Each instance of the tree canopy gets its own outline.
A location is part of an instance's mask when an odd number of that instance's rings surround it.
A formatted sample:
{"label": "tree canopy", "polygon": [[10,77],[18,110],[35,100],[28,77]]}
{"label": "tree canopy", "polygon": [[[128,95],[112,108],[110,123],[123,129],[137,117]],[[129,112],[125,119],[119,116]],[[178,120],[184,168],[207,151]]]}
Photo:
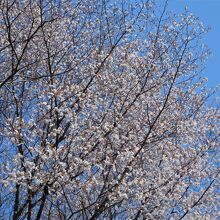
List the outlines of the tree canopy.
{"label": "tree canopy", "polygon": [[205,79],[200,76],[209,51],[203,43],[203,35],[207,30],[195,15],[186,10],[178,15],[167,10],[167,2],[162,6],[153,1],[71,0],[1,0],[0,5],[0,184],[0,219],[49,219],[53,220],[82,219],[132,219],[163,220],[190,219],[216,219],[219,207],[218,189],[219,179],[219,143],[220,113],[219,102],[209,98],[215,91],[207,88]]}

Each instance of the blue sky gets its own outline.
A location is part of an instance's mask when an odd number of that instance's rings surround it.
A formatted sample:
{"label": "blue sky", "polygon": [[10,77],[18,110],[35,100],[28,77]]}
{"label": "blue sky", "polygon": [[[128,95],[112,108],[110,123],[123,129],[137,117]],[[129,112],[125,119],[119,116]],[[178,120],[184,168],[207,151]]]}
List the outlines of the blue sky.
{"label": "blue sky", "polygon": [[[209,81],[208,82],[208,86],[213,87],[219,84],[220,84],[220,0],[170,0],[169,3],[169,9],[173,10],[174,11],[180,11],[184,10],[185,6],[187,6],[189,11],[198,16],[205,25],[211,27],[211,29],[209,33],[205,35],[205,42],[211,50],[212,51],[212,55],[211,55],[206,63],[206,68],[203,73],[204,76],[208,77]],[[159,0],[162,1],[164,0]]]}

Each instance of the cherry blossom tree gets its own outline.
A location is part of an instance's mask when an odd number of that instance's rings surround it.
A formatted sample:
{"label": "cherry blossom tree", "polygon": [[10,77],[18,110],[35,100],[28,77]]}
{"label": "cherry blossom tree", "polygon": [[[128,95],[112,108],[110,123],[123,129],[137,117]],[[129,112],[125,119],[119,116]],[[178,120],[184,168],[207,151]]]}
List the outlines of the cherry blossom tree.
{"label": "cherry blossom tree", "polygon": [[0,5],[0,164],[0,219],[49,219],[53,220],[82,219],[167,219],[217,219],[219,204],[217,184],[219,184],[219,130],[220,120],[219,102],[209,98],[215,91],[207,88],[204,78],[199,75],[203,68],[203,64],[209,53],[202,41],[203,34],[208,31],[197,18],[186,10],[181,14],[170,13],[167,9],[167,2],[162,6],[150,0],[146,1],[74,0],[1,0]]}

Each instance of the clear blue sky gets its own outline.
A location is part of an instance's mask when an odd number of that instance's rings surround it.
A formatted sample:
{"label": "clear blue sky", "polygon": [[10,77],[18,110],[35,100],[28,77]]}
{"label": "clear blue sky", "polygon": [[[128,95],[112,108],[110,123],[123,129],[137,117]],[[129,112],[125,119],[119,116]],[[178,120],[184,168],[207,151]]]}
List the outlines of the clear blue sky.
{"label": "clear blue sky", "polygon": [[[189,11],[198,16],[205,25],[211,27],[211,29],[209,33],[205,35],[205,42],[211,50],[212,52],[212,57],[211,55],[206,63],[206,68],[203,73],[204,76],[208,77],[209,81],[208,82],[209,87],[213,87],[219,84],[220,84],[220,0],[169,0],[169,9],[173,10],[174,11],[180,11],[184,10],[185,6],[187,6]],[[164,0],[158,0],[162,2]]]}

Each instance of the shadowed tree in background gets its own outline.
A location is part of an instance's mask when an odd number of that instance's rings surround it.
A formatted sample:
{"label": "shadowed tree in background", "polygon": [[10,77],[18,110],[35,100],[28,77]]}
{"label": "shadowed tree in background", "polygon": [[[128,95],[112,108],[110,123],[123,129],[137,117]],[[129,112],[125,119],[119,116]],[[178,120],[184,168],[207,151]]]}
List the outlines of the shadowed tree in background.
{"label": "shadowed tree in background", "polygon": [[209,52],[202,43],[202,36],[207,31],[198,19],[187,11],[177,15],[166,10],[167,2],[162,7],[151,1],[138,1],[78,0],[74,1],[56,0],[1,0],[0,5],[0,161],[0,219],[91,219],[217,219],[219,172],[218,164],[219,154],[219,103],[206,100],[216,91],[206,88],[205,80],[198,75]]}

